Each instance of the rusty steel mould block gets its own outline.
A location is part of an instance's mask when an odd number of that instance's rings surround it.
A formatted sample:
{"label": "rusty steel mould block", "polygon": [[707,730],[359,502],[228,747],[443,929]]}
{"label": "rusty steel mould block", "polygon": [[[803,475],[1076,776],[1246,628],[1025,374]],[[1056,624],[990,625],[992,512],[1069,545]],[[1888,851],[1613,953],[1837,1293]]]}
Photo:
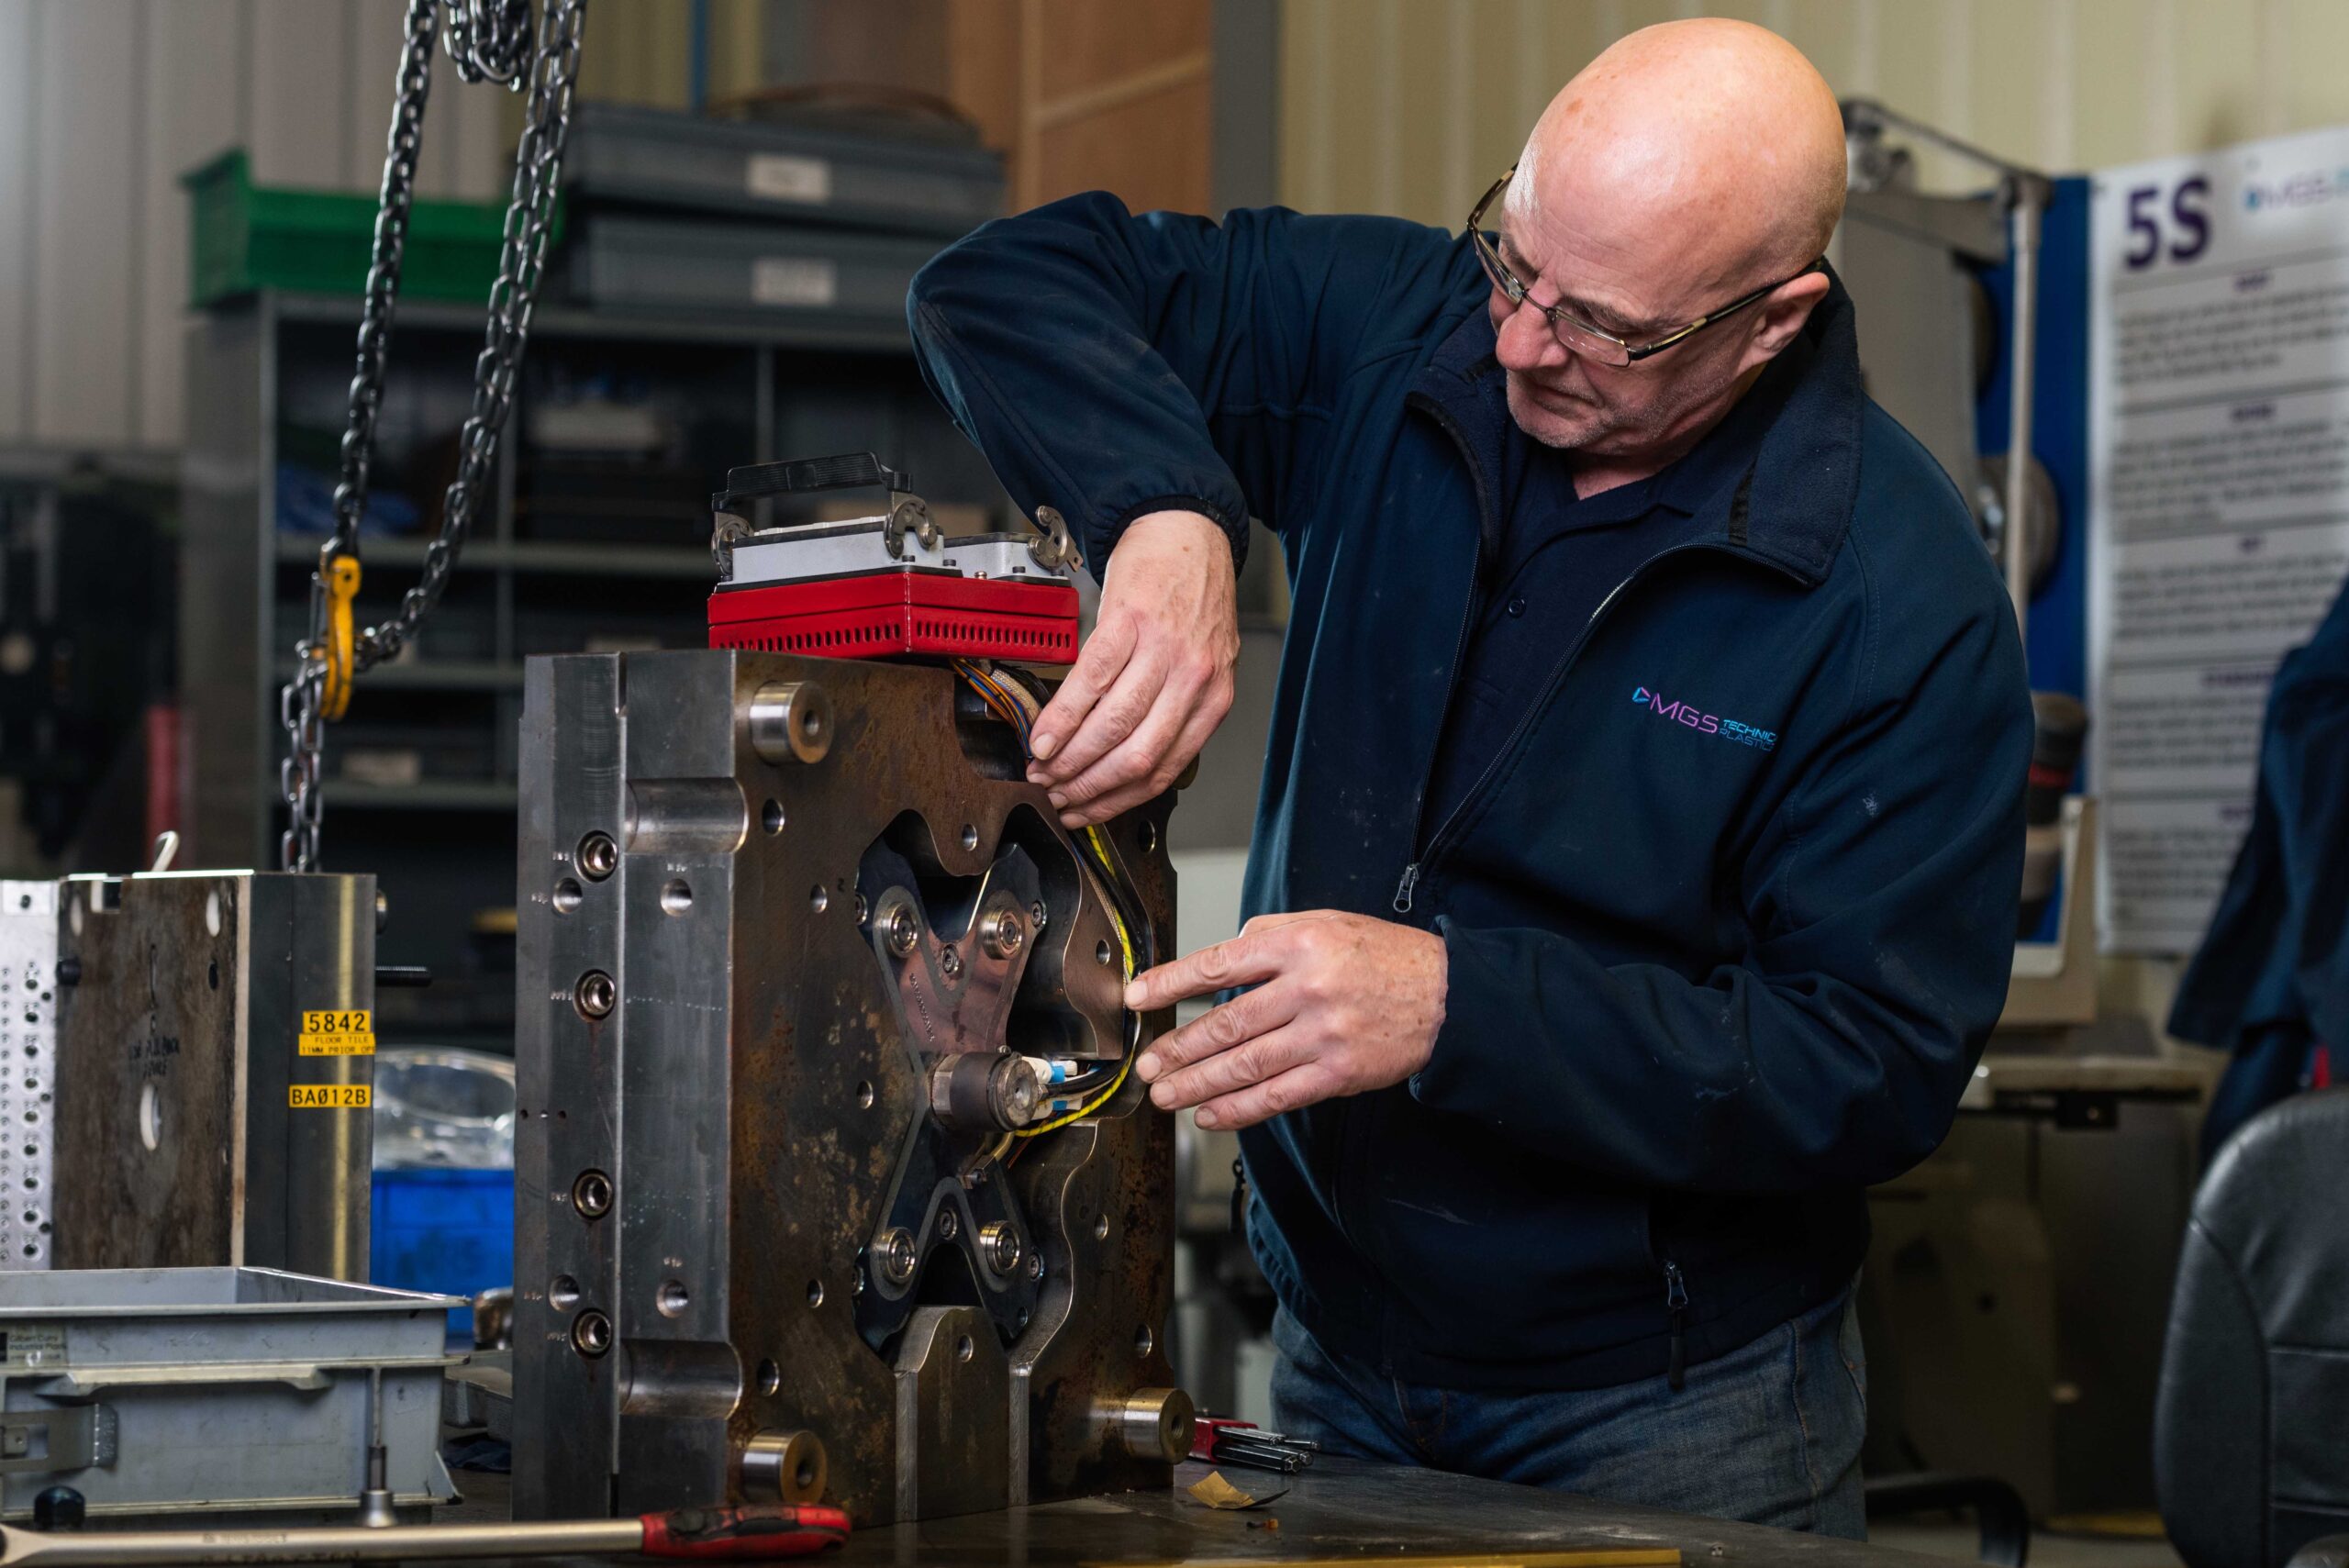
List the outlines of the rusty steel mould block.
{"label": "rusty steel mould block", "polygon": [[1026,780],[1019,739],[947,667],[719,650],[535,658],[528,666],[521,745],[515,1350],[517,1518],[587,1518],[735,1500],[830,1500],[865,1524],[969,1512],[1165,1482],[1189,1439],[1189,1411],[1161,1346],[1171,1296],[1173,1125],[1121,1065],[1173,1018],[1123,1013],[1123,971],[1166,952],[1174,927],[1162,799],[1101,830],[1114,877]]}

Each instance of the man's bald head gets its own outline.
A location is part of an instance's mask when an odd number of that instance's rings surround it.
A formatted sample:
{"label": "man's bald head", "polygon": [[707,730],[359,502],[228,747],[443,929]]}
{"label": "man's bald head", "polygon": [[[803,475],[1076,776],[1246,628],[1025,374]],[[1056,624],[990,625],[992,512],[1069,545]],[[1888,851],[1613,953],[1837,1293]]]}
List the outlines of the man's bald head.
{"label": "man's bald head", "polygon": [[1843,209],[1846,161],[1840,109],[1831,88],[1798,50],[1765,29],[1735,20],[1698,19],[1654,26],[1625,37],[1590,63],[1553,99],[1529,139],[1497,217],[1502,261],[1532,299],[1632,346],[1654,342],[1764,288],[1772,291],[1743,312],[1648,361],[1620,368],[1566,349],[1541,316],[1492,293],[1497,359],[1508,373],[1512,417],[1541,442],[1575,450],[1594,473],[1609,462],[1617,477],[1636,477],[1685,450],[1796,337],[1829,284],[1809,267],[1821,257]]}
{"label": "man's bald head", "polygon": [[1692,287],[1753,287],[1791,272],[1821,255],[1843,209],[1846,164],[1840,108],[1831,89],[1801,52],[1772,32],[1748,23],[1715,18],[1664,23],[1629,34],[1594,60],[1553,100],[1527,143],[1509,193],[1508,217],[1522,224],[1560,217],[1594,231],[1590,237],[1652,277],[1693,272]]}

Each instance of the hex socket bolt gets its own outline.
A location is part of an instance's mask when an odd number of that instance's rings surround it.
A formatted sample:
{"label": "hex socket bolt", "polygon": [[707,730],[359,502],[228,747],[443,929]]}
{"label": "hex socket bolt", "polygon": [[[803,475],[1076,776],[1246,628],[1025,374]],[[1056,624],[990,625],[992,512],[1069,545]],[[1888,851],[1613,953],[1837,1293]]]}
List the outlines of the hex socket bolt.
{"label": "hex socket bolt", "polygon": [[982,948],[991,958],[1007,959],[1018,952],[1026,940],[1026,928],[1021,915],[1015,903],[990,907],[981,915],[977,929]]}
{"label": "hex socket bolt", "polygon": [[616,983],[608,973],[599,970],[591,970],[581,976],[573,990],[577,1012],[589,1020],[600,1019],[609,1015],[617,1005],[618,994]]}
{"label": "hex socket bolt", "polygon": [[575,1210],[584,1218],[597,1218],[607,1213],[612,1206],[614,1192],[610,1178],[601,1170],[590,1169],[581,1173],[573,1184],[572,1200]]}
{"label": "hex socket bolt", "polygon": [[582,873],[593,882],[607,879],[618,867],[618,851],[617,843],[609,833],[596,829],[582,838],[574,852],[574,862]]}
{"label": "hex socket bolt", "polygon": [[918,1261],[918,1249],[912,1233],[902,1228],[894,1228],[881,1237],[874,1250],[874,1265],[883,1279],[894,1286],[902,1287],[910,1283],[916,1272]]}
{"label": "hex socket bolt", "polygon": [[889,951],[898,957],[909,956],[916,949],[920,938],[920,921],[912,906],[902,901],[885,906],[884,933]]}
{"label": "hex socket bolt", "polygon": [[599,1358],[608,1352],[612,1344],[613,1329],[610,1318],[599,1310],[591,1308],[579,1314],[572,1325],[571,1339],[575,1351],[587,1360]]}
{"label": "hex socket bolt", "polygon": [[1017,1231],[1008,1224],[997,1220],[981,1225],[979,1238],[982,1254],[991,1271],[1005,1276],[1011,1276],[1021,1263],[1024,1249]]}

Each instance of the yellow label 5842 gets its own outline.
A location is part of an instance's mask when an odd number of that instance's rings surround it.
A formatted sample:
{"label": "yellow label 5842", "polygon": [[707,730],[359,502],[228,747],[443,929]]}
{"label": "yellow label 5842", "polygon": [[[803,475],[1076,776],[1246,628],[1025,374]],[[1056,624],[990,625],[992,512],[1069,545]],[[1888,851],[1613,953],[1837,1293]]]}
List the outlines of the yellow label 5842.
{"label": "yellow label 5842", "polygon": [[371,1013],[364,1009],[341,1011],[304,1011],[301,1016],[301,1028],[297,1041],[297,1053],[307,1056],[373,1055],[376,1050]]}
{"label": "yellow label 5842", "polygon": [[372,1088],[365,1084],[295,1084],[289,1086],[289,1106],[293,1108],[370,1108],[372,1105]]}

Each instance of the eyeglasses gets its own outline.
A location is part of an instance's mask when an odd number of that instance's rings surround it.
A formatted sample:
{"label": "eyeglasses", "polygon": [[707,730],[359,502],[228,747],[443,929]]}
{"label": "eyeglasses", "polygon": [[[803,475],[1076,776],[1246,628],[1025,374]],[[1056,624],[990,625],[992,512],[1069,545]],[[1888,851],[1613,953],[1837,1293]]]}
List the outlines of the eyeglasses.
{"label": "eyeglasses", "polygon": [[[1555,336],[1572,352],[1598,363],[1621,368],[1660,353],[1706,328],[1726,318],[1820,266],[1816,260],[1795,273],[1749,294],[1654,340],[1636,346],[1575,317],[1559,306],[1533,303],[1547,319]],[[1483,228],[1482,219],[1517,172],[1513,167],[1486,191],[1466,218],[1467,235],[1491,283],[1515,308],[1528,303],[1530,288],[1510,271]]]}

